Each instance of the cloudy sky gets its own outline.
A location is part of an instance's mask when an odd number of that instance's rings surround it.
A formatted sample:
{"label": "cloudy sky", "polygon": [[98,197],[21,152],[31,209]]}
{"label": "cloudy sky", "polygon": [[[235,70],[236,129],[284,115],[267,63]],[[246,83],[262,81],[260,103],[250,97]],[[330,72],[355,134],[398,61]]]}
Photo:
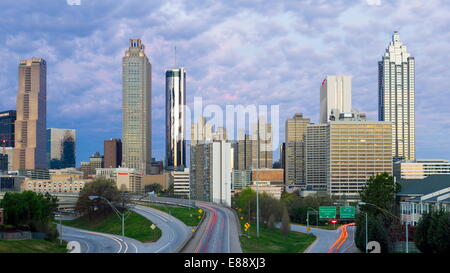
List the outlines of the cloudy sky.
{"label": "cloudy sky", "polygon": [[142,38],[153,67],[153,156],[159,159],[164,156],[164,69],[174,65],[173,48],[177,47],[177,65],[187,68],[187,102],[191,106],[194,96],[201,96],[204,102],[222,105],[234,104],[280,105],[280,139],[284,138],[284,120],[299,111],[316,123],[319,116],[319,87],[325,75],[345,74],[353,76],[353,106],[373,119],[377,119],[377,64],[391,39],[392,31],[399,30],[400,37],[416,60],[416,107],[417,157],[422,158],[449,158],[450,96],[448,87],[450,55],[450,2],[446,0],[290,0],[283,1],[239,0],[210,1],[206,0],[147,1],[139,0],[82,0],[79,6],[68,5],[66,0],[0,0],[0,110],[15,109],[18,63],[22,58],[41,57],[47,60],[48,68],[48,108],[47,125],[54,128],[69,128],[77,130],[77,162],[85,160],[96,151],[103,153],[103,139],[121,136],[121,60],[130,38]]}

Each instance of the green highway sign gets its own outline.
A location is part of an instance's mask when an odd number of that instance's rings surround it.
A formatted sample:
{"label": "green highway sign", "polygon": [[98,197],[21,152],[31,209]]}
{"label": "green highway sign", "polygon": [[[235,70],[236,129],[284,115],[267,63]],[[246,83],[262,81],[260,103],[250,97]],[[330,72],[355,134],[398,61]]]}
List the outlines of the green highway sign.
{"label": "green highway sign", "polygon": [[319,207],[319,218],[322,219],[332,219],[336,218],[336,207],[334,206],[323,206]]}
{"label": "green highway sign", "polygon": [[340,219],[354,219],[355,217],[355,207],[353,206],[343,206],[341,207],[340,208]]}

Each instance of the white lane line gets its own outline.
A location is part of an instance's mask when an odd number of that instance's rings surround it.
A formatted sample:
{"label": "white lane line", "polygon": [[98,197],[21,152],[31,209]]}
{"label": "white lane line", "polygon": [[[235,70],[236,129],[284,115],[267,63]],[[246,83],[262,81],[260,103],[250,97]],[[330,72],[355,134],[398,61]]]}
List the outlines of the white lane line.
{"label": "white lane line", "polygon": [[114,240],[119,246],[120,247],[117,253],[120,253],[122,249],[122,245],[119,240],[117,240],[114,236],[90,231],[78,229],[72,229],[76,232],[91,234],[92,234],[108,238]]}

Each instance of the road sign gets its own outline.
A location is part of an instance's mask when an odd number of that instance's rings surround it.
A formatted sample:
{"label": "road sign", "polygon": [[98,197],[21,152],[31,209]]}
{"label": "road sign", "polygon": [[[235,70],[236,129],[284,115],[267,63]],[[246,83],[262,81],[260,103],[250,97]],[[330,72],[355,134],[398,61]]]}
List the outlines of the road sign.
{"label": "road sign", "polygon": [[334,206],[323,206],[319,207],[319,218],[322,219],[331,219],[336,218],[336,207]]}
{"label": "road sign", "polygon": [[153,223],[150,227],[153,231],[156,227]]}
{"label": "road sign", "polygon": [[202,213],[203,211],[204,210],[200,209],[199,208],[198,213]]}
{"label": "road sign", "polygon": [[247,229],[251,226],[250,225],[249,223],[245,223],[244,227]]}
{"label": "road sign", "polygon": [[343,219],[354,219],[355,217],[355,207],[353,206],[344,206],[340,207],[340,218]]}
{"label": "road sign", "polygon": [[196,232],[195,231],[195,228],[192,228],[192,233]]}
{"label": "road sign", "polygon": [[307,226],[309,227],[306,228],[307,232],[311,231],[311,227]]}

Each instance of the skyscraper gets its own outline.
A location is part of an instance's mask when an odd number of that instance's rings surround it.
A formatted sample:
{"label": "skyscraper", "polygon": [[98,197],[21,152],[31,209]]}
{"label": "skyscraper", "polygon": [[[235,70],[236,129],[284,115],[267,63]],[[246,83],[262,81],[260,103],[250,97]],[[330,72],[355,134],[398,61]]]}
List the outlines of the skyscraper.
{"label": "skyscraper", "polygon": [[249,134],[246,134],[244,129],[239,129],[238,134],[238,138],[236,143],[234,143],[234,156],[235,160],[234,165],[234,169],[239,170],[248,170],[252,168],[252,142]]}
{"label": "skyscraper", "polygon": [[166,70],[166,153],[167,167],[172,168],[184,168],[186,165],[186,152],[185,129],[185,124],[186,86],[186,72],[184,68],[175,68]]}
{"label": "skyscraper", "polygon": [[257,122],[257,123],[252,125],[252,133],[251,137],[252,147],[252,168],[272,168],[273,164],[273,159],[272,136],[272,128],[270,123],[267,123],[264,117],[260,117]]}
{"label": "skyscraper", "polygon": [[6,111],[0,112],[0,145],[6,147],[14,147],[15,133],[15,132],[16,110],[10,110]]}
{"label": "skyscraper", "polygon": [[46,60],[39,58],[32,58],[20,62],[19,67],[19,91],[17,95],[17,118],[15,124],[15,147],[13,159],[13,170],[19,170],[46,169]]}
{"label": "skyscraper", "polygon": [[327,76],[323,81],[321,85],[320,94],[320,123],[326,123],[330,120],[330,116],[333,112],[335,114],[338,112],[351,112],[352,108],[352,87],[351,76]]}
{"label": "skyscraper", "polygon": [[399,32],[394,32],[391,42],[387,48],[382,60],[378,63],[379,75],[379,120],[392,122],[393,156],[395,158],[410,160],[415,160],[415,105],[414,101],[415,95],[415,59],[408,52],[406,46],[400,41]]}
{"label": "skyscraper", "polygon": [[150,172],[151,158],[151,69],[151,65],[145,53],[145,47],[140,39],[130,39],[130,47],[126,51],[122,61],[123,81],[123,113],[122,132],[123,150],[122,167],[131,168],[144,172],[146,174]]}
{"label": "skyscraper", "polygon": [[122,143],[120,139],[112,139],[108,140],[104,140],[104,167],[107,168],[116,168],[120,166],[122,161]]}
{"label": "skyscraper", "polygon": [[286,119],[285,132],[285,149],[284,153],[286,158],[285,159],[285,173],[286,185],[294,184],[298,186],[306,186],[305,177],[305,144],[306,126],[310,123],[310,119],[303,118],[303,114],[295,114],[292,119]]}
{"label": "skyscraper", "polygon": [[206,121],[206,117],[200,116],[198,118],[198,122],[193,122],[191,125],[191,145],[195,145],[200,142],[205,141],[211,141],[213,138],[213,133],[212,124]]}
{"label": "skyscraper", "polygon": [[72,129],[66,129],[48,128],[47,131],[47,152],[48,168],[53,169],[72,168],[76,168],[76,130]]}

